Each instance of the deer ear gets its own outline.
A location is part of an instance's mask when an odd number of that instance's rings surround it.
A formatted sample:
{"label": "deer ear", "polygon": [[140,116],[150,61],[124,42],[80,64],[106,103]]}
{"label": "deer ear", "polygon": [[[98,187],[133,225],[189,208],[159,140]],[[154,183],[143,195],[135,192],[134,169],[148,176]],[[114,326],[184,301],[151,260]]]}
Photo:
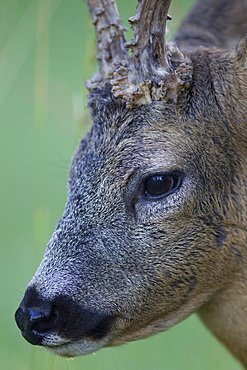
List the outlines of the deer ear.
{"label": "deer ear", "polygon": [[235,120],[240,129],[241,135],[241,139],[239,140],[244,140],[243,146],[247,151],[247,124],[246,120],[247,112],[247,33],[244,38],[242,38],[237,46],[234,50],[230,52],[230,62],[232,66],[231,83],[231,94],[233,101],[230,106],[235,109],[231,109],[232,115],[234,112],[238,114],[237,115]]}
{"label": "deer ear", "polygon": [[247,33],[240,41],[237,47],[234,51],[234,57],[236,65],[243,68],[247,68]]}

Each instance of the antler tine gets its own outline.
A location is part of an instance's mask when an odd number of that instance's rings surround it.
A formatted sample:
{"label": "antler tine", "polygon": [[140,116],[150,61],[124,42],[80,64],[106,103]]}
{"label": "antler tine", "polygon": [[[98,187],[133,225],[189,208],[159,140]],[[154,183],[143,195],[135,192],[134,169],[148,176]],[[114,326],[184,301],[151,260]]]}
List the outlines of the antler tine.
{"label": "antler tine", "polygon": [[[133,41],[125,44],[125,47],[131,48],[133,54],[134,62],[137,68],[146,61],[149,64],[151,58],[153,63],[160,67],[167,68],[166,47],[166,42],[165,38],[166,32],[166,22],[168,15],[168,11],[171,1],[172,0],[139,0],[137,8],[136,15],[130,18],[129,21],[131,23],[131,27],[134,31],[134,36]],[[147,61],[144,55],[147,53],[148,55]],[[143,54],[144,58],[141,58]]]}
{"label": "antler tine", "polygon": [[87,4],[92,17],[93,23],[95,27],[96,33],[98,53],[97,58],[99,61],[99,71],[90,82],[88,80],[86,84],[89,91],[99,87],[103,87],[107,83],[109,83],[112,76],[113,69],[116,69],[116,66],[122,65],[128,57],[128,53],[124,45],[126,41],[124,35],[125,27],[123,26],[114,0],[87,0]]}

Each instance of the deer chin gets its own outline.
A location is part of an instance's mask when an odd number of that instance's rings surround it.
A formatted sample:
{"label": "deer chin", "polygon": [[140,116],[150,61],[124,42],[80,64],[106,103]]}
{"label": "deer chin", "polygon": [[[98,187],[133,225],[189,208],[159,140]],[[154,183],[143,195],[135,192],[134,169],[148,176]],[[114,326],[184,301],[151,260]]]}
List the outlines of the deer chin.
{"label": "deer chin", "polygon": [[133,327],[129,327],[128,329],[122,331],[118,329],[115,333],[111,333],[102,339],[98,340],[99,339],[82,338],[84,339],[72,340],[63,338],[55,334],[50,334],[45,337],[42,342],[42,345],[54,354],[62,357],[71,358],[79,356],[87,355],[91,353],[95,352],[105,347],[112,347],[121,345],[125,343],[142,339],[146,338],[156,333],[158,333],[168,329],[182,319],[168,319],[163,318],[137,329]]}
{"label": "deer chin", "polygon": [[111,338],[106,338],[99,340],[95,341],[90,339],[70,340],[64,339],[56,335],[51,334],[44,339],[42,345],[54,354],[62,357],[71,358],[78,356],[86,355],[97,351],[102,348],[107,346]]}
{"label": "deer chin", "polygon": [[[86,355],[97,351],[102,348],[107,347],[119,346],[125,343],[145,338],[157,333],[168,329],[182,319],[182,317],[178,318],[170,318],[165,317],[148,323],[142,323],[134,324],[129,326],[129,320],[120,319],[114,330],[109,332],[104,338],[100,339],[86,338],[78,339],[76,340],[62,337],[54,333],[47,334],[43,339],[41,345],[54,354],[62,357],[71,358]],[[125,326],[128,321],[127,328]]]}
{"label": "deer chin", "polygon": [[43,344],[48,350],[54,354],[62,357],[71,358],[79,356],[87,355],[91,353],[95,352],[105,347],[112,347],[121,345],[128,342],[144,339],[156,333],[164,331],[168,329],[172,326],[177,323],[177,320],[168,320],[163,321],[162,319],[154,322],[144,327],[134,331],[128,330],[122,333],[117,333],[116,336],[108,336],[101,340],[93,340],[88,338],[77,340],[72,341],[60,338],[56,335],[52,336],[52,335],[45,339],[44,338]]}

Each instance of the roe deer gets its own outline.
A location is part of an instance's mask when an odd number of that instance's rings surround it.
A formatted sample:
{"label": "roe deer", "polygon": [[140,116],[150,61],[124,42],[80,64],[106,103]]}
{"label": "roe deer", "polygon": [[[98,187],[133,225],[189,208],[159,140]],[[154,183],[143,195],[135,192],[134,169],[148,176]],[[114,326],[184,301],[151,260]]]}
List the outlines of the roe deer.
{"label": "roe deer", "polygon": [[[247,0],[198,0],[183,23],[173,43],[165,43],[165,32],[169,0],[139,0],[136,15],[130,19],[134,34],[133,41],[125,43],[124,30],[113,0],[87,0],[97,34],[99,71],[91,82],[87,83],[93,123],[92,129],[80,143],[71,164],[68,201],[63,215],[47,247],[43,260],[34,276],[16,313],[16,321],[24,336],[30,343],[47,347],[54,353],[67,357],[87,354],[106,346],[112,346],[146,337],[167,329],[197,311],[205,324],[230,350],[247,367],[247,234],[246,225],[247,173],[246,168],[247,146],[247,37],[244,37],[247,19]],[[126,48],[133,49],[130,56]]]}

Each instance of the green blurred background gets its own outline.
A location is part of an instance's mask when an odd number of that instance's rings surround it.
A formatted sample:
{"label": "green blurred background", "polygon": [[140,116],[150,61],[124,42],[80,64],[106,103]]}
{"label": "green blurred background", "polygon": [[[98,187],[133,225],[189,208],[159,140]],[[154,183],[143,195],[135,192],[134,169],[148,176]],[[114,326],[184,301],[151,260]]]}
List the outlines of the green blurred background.
{"label": "green blurred background", "polygon": [[[86,103],[86,90],[83,82],[92,76],[95,68],[94,34],[85,3],[80,0],[0,0],[0,151],[0,194],[1,216],[0,249],[1,253],[0,264],[1,297],[0,312],[0,369],[36,370],[43,369],[49,370],[104,369],[108,370],[171,369],[179,370],[194,369],[240,369],[241,367],[203,326],[195,315],[165,333],[117,348],[101,350],[95,354],[71,360],[62,359],[51,354],[43,348],[31,346],[22,337],[14,322],[14,313],[22,297],[26,286],[40,262],[47,242],[64,208],[67,194],[66,185],[70,159],[79,139],[90,128],[90,121]],[[171,35],[174,31],[193,0],[175,0],[170,12],[173,17]],[[136,2],[132,0],[119,0],[119,10],[124,20],[134,14]]]}

